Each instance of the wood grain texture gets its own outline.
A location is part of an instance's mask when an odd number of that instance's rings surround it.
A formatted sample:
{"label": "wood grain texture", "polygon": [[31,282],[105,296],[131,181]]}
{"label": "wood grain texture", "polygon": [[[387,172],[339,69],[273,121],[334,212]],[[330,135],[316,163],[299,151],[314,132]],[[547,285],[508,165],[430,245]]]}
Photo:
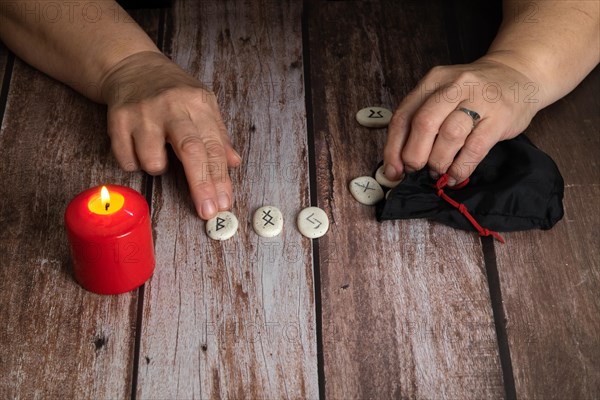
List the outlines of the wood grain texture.
{"label": "wood grain texture", "polygon": [[137,292],[116,296],[101,296],[90,293],[78,286],[72,277],[63,218],[64,210],[71,199],[84,189],[106,182],[128,185],[138,190],[142,188],[141,174],[127,174],[120,172],[110,153],[109,141],[106,134],[105,107],[91,103],[70,89],[16,60],[3,125],[0,134],[0,221],[0,397],[29,399],[46,398],[126,398],[131,390],[131,373],[135,328]]}
{"label": "wood grain texture", "polygon": [[[173,60],[216,91],[232,141],[245,161],[239,170],[232,172],[236,200],[233,210],[240,222],[238,233],[226,242],[211,241],[205,233],[204,223],[194,214],[180,164],[173,160],[170,173],[154,181],[153,216],[156,245],[157,271],[145,291],[138,388],[138,398],[316,398],[318,394],[314,296],[311,242],[301,236],[295,227],[295,215],[309,203],[305,107],[302,70],[301,3],[297,1],[261,2],[177,1],[167,21],[165,48]],[[284,231],[280,236],[270,239],[259,238],[252,230],[251,219],[253,211],[266,204],[278,206],[284,215]]]}
{"label": "wood grain texture", "polygon": [[529,231],[506,235],[507,246],[495,246],[507,324],[507,330],[518,398],[527,399],[592,399],[600,397],[600,287],[600,242],[597,231],[600,221],[598,202],[600,194],[600,171],[598,165],[600,150],[600,139],[598,135],[600,102],[597,95],[600,89],[600,69],[596,70],[570,95],[539,113],[527,131],[527,135],[556,161],[565,179],[565,217],[551,231]]}
{"label": "wood grain texture", "polygon": [[385,130],[369,130],[358,125],[354,116],[358,109],[371,105],[393,108],[432,66],[449,63],[440,2],[327,2],[319,2],[309,11],[310,56],[319,206],[326,210],[333,222],[330,232],[319,241],[322,294],[325,391],[329,399],[374,398],[499,398],[504,393],[491,307],[479,238],[475,234],[458,231],[422,220],[376,223],[373,208],[359,205],[346,188],[353,177],[370,174],[381,159],[385,136]]}
{"label": "wood grain texture", "polygon": [[[600,223],[600,212],[597,201],[600,188],[600,174],[598,163],[600,140],[598,135],[600,102],[597,95],[600,90],[600,71],[598,67],[573,93],[539,113],[526,131],[527,136],[556,161],[565,179],[565,218],[549,231],[534,231],[506,234],[507,245],[495,245],[509,345],[517,397],[524,399],[591,399],[600,397],[600,301],[598,295],[600,291],[599,253],[600,241],[594,231]],[[455,3],[463,61],[469,61],[483,55],[491,40],[498,22],[498,16],[484,8],[499,8],[491,2],[461,1]],[[524,4],[524,18],[534,18],[536,4]]]}
{"label": "wood grain texture", "polygon": [[0,321],[0,367],[1,371],[0,398],[122,398],[128,391],[135,319],[136,293],[113,297],[98,296],[87,292],[76,284],[70,272],[68,247],[63,221],[63,213],[70,200],[84,189],[105,182],[124,184],[140,190],[141,184],[140,176],[121,174],[111,156],[105,123],[105,109],[86,100],[65,86],[16,61],[2,130],[0,134],[0,196],[3,200],[0,209]]}

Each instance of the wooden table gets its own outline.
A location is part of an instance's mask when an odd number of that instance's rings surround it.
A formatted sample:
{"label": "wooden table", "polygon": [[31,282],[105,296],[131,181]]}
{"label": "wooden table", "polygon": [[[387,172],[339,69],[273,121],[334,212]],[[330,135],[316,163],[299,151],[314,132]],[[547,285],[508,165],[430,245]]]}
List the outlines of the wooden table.
{"label": "wooden table", "polygon": [[[181,167],[174,158],[169,173],[157,178],[121,172],[110,154],[104,107],[92,103],[61,84],[36,71],[2,48],[0,52],[0,118],[0,398],[51,399],[331,398],[481,399],[486,398],[557,399],[591,399],[600,397],[600,299],[599,182],[600,70],[596,69],[572,94],[540,112],[526,132],[530,138],[555,159],[565,177],[565,218],[551,230],[505,234],[507,245],[423,220],[377,223],[372,208],[357,204],[346,189],[349,179],[370,172],[381,157],[386,131],[369,131],[355,124],[354,113],[367,104],[394,107],[433,65],[471,61],[484,52],[498,24],[498,16],[476,2],[322,2],[276,1],[231,3],[175,1],[172,10],[135,10],[133,16],[173,60],[216,91],[233,142],[246,162],[232,174],[237,199],[233,208],[241,223],[238,235],[224,243],[211,242],[193,211]],[[117,296],[98,296],[81,289],[72,278],[63,218],[65,206],[80,191],[103,182],[125,184],[143,192],[150,201],[157,262],[154,277],[137,291]],[[311,204],[325,209],[333,225],[326,236],[312,242],[298,234],[294,221],[299,210]],[[286,222],[283,234],[271,240],[253,234],[249,218],[255,209],[266,204],[279,206]]]}

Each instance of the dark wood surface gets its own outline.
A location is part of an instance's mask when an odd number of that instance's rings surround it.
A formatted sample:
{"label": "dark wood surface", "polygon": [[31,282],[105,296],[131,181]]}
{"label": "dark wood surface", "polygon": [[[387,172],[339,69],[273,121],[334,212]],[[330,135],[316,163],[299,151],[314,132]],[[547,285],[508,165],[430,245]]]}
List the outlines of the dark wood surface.
{"label": "dark wood surface", "polygon": [[69,273],[69,256],[63,224],[64,208],[76,194],[100,182],[113,182],[141,190],[140,174],[129,175],[119,171],[109,152],[109,143],[106,133],[104,109],[83,99],[70,89],[52,80],[17,60],[13,70],[5,116],[0,134],[0,195],[3,200],[0,209],[0,310],[0,350],[1,366],[0,393],[2,398],[33,398],[41,396],[51,398],[123,398],[129,392],[135,320],[136,292],[109,297],[95,295],[80,289]]}
{"label": "dark wood surface", "polygon": [[[17,60],[13,69],[0,139],[0,196],[3,200],[0,209],[0,368],[0,398],[126,398],[131,390],[137,299],[137,291],[119,296],[99,296],[81,289],[71,277],[69,254],[63,220],[64,211],[70,200],[82,191],[101,182],[107,182],[129,186],[139,191],[143,190],[141,173],[129,174],[120,171],[110,153],[110,143],[106,133],[106,107],[91,103],[70,89]],[[150,23],[158,21],[158,13],[145,13],[140,21],[151,35],[157,30]]]}
{"label": "dark wood surface", "polygon": [[[583,399],[597,397],[600,389],[600,298],[598,294],[600,287],[600,240],[594,231],[600,224],[598,201],[600,178],[598,159],[600,152],[600,101],[596,93],[600,92],[600,68],[596,68],[588,78],[568,96],[540,112],[525,132],[528,137],[555,160],[565,180],[564,217],[551,231],[531,231],[505,234],[507,245],[494,244],[500,291],[495,294],[502,303],[509,351],[504,355],[509,357],[514,377],[514,394],[519,398],[565,399]],[[500,20],[494,10],[500,7],[500,1],[480,2],[469,0],[457,2],[449,25],[455,24],[457,35],[453,56],[455,62],[469,62],[484,54],[495,33]],[[528,2],[526,16],[534,17],[536,4]]]}
{"label": "dark wood surface", "polygon": [[[235,204],[232,210],[241,223],[238,233],[225,243],[211,241],[204,232],[204,223],[198,219],[189,203],[185,180],[179,164],[175,162],[169,174],[155,180],[152,205],[157,263],[156,273],[145,290],[138,388],[139,398],[318,398],[314,288],[310,240],[302,237],[295,227],[296,214],[309,203],[306,123],[302,68],[301,3],[292,2],[238,3],[215,2],[210,9],[205,2],[177,2],[166,22],[172,28],[165,37],[165,50],[176,62],[217,92],[233,143],[245,161],[233,174]],[[276,205],[282,212],[285,226],[281,235],[268,239],[259,237],[252,230],[252,212],[264,205]]]}
{"label": "dark wood surface", "polygon": [[355,177],[371,174],[381,157],[386,130],[369,130],[357,124],[355,114],[358,109],[371,105],[393,108],[423,75],[433,66],[448,63],[448,50],[443,31],[441,2],[409,3],[400,8],[387,3],[329,2],[311,8],[309,15],[311,83],[314,123],[318,205],[326,210],[335,223],[328,234],[319,241],[321,282],[325,385],[327,398],[498,398],[504,393],[480,240],[475,234],[455,231],[441,225],[422,220],[378,223],[374,218],[374,208],[358,204],[348,192],[348,182]]}
{"label": "dark wood surface", "polygon": [[496,246],[497,261],[507,322],[506,324],[514,373],[516,391],[519,398],[562,399],[566,398],[583,399],[598,396],[600,388],[600,253],[600,241],[597,231],[600,221],[598,202],[600,194],[600,171],[598,166],[600,113],[600,102],[596,93],[600,92],[600,69],[597,68],[573,93],[539,113],[527,131],[527,135],[541,148],[553,157],[565,178],[565,217],[551,231],[533,231],[513,233],[505,235],[507,246]]}
{"label": "dark wood surface", "polygon": [[[312,2],[303,8],[300,1],[234,3],[180,0],[169,10],[136,10],[134,16],[171,58],[216,91],[232,140],[245,161],[240,169],[232,172],[236,196],[233,210],[240,221],[240,232],[226,243],[211,242],[204,233],[204,223],[195,217],[180,164],[173,158],[170,171],[159,179],[120,171],[112,157],[106,132],[105,107],[94,104],[16,59],[12,68],[6,50],[0,44],[0,78],[9,66],[0,134],[0,376],[0,398],[455,398],[592,399],[600,396],[600,273],[599,208],[599,69],[573,93],[540,113],[526,132],[535,143],[554,158],[565,178],[565,217],[554,229],[506,234],[507,245],[495,245],[476,236],[422,220],[376,223],[373,208],[357,204],[346,189],[350,178],[370,174],[381,158],[386,130],[368,130],[355,123],[354,112],[366,105],[393,108],[431,66],[472,60],[483,54],[498,22],[491,5],[461,2]],[[154,277],[141,289],[121,296],[99,296],[84,291],[72,279],[63,221],[64,207],[80,191],[104,182],[128,185],[150,197],[157,267]],[[329,234],[313,242],[301,236],[294,225],[297,212],[311,203],[325,209],[332,223]],[[265,204],[277,205],[284,213],[284,234],[274,239],[261,239],[251,231],[252,211]]]}

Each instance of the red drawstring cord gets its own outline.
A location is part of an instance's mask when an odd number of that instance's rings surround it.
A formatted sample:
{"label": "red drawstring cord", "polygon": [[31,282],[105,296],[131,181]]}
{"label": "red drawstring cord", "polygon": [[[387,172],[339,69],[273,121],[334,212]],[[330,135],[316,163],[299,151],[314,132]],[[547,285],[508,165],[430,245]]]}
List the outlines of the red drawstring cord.
{"label": "red drawstring cord", "polygon": [[[437,195],[457,209],[460,213],[464,215],[477,230],[481,236],[492,236],[502,243],[505,243],[504,239],[497,232],[491,231],[481,226],[468,211],[465,205],[457,202],[445,194],[443,188],[447,185],[449,178],[448,174],[443,174],[436,182]],[[469,181],[468,177],[466,180],[456,185],[448,188],[453,189],[460,189],[467,185]]]}

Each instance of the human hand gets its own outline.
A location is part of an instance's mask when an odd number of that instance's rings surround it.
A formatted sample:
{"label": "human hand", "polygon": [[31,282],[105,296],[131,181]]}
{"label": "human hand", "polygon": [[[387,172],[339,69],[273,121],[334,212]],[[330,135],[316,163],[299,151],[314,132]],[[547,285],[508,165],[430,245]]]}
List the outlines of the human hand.
{"label": "human hand", "polygon": [[113,153],[121,168],[127,171],[134,171],[140,168],[152,175],[163,174],[167,168],[166,142],[170,144],[183,165],[193,201],[198,214],[202,219],[211,219],[218,211],[230,209],[232,200],[232,187],[227,168],[238,166],[242,159],[232,147],[213,92],[204,89],[200,82],[192,77],[160,53],[146,51],[128,57],[113,68],[103,80],[101,87],[104,100],[108,106],[108,132]]}
{"label": "human hand", "polygon": [[[398,179],[405,172],[410,173],[429,165],[431,177],[437,179],[441,173],[449,173],[449,187],[464,181],[497,142],[515,137],[525,129],[539,109],[538,86],[522,73],[498,61],[483,58],[471,64],[435,67],[422,79],[414,90],[407,95],[395,112],[389,125],[387,141],[384,150],[385,175],[390,179]],[[471,110],[479,114],[480,118],[477,122],[460,108]]]}

